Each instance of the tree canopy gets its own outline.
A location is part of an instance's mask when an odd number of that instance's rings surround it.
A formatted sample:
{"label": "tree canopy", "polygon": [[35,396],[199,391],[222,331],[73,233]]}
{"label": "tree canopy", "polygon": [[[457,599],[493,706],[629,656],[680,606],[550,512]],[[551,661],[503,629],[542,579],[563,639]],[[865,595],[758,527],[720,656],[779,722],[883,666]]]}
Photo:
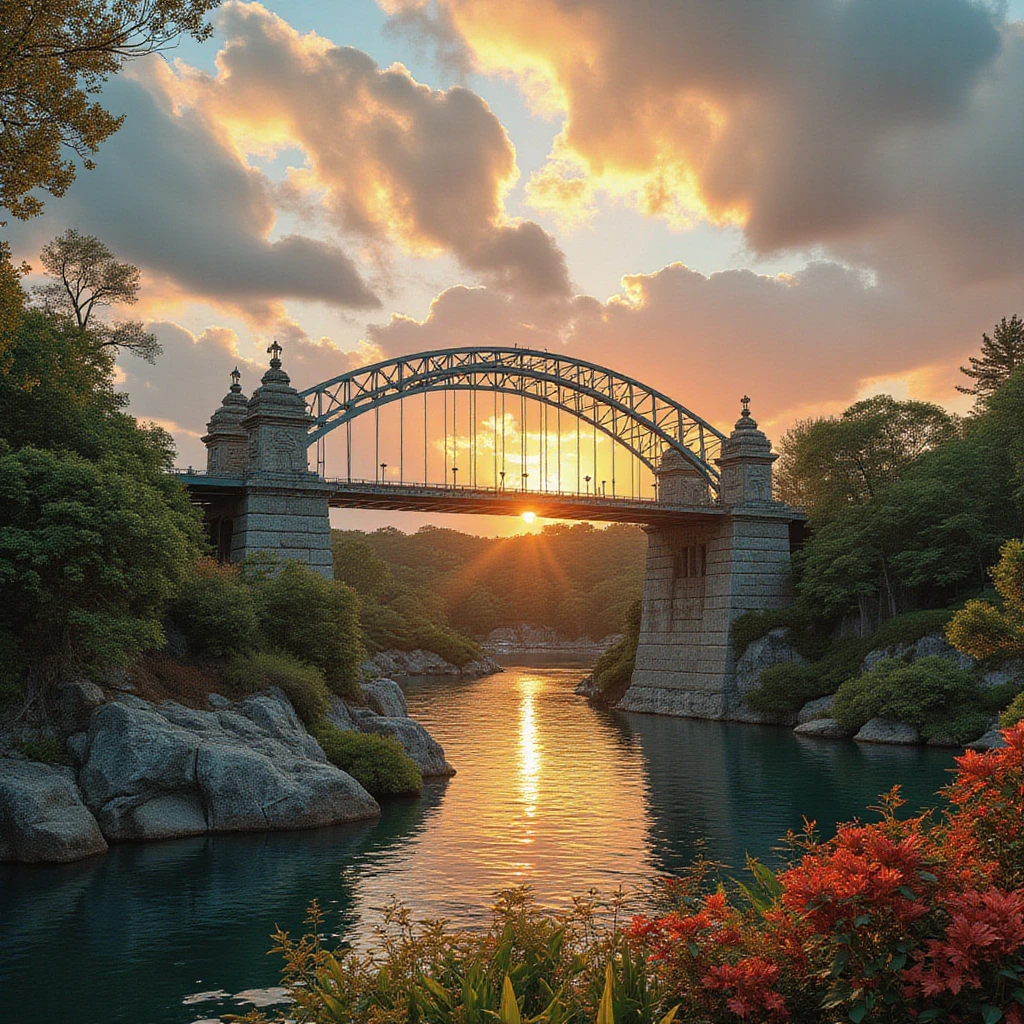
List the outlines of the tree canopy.
{"label": "tree canopy", "polygon": [[1009,379],[1016,369],[1024,365],[1024,321],[1016,314],[1009,318],[1003,317],[994,329],[991,338],[987,333],[982,335],[981,357],[969,357],[969,366],[960,368],[961,372],[974,381],[972,387],[957,385],[958,392],[976,396],[981,403],[987,400]]}
{"label": "tree canopy", "polygon": [[206,17],[220,0],[48,0],[44,3],[26,3],[19,0],[0,0],[0,206],[22,220],[41,213],[44,203],[33,191],[40,188],[56,196],[63,195],[76,176],[76,158],[89,170],[99,146],[122,125],[124,117],[109,112],[95,98],[108,78],[133,59],[168,48],[183,33],[202,41],[212,33]]}

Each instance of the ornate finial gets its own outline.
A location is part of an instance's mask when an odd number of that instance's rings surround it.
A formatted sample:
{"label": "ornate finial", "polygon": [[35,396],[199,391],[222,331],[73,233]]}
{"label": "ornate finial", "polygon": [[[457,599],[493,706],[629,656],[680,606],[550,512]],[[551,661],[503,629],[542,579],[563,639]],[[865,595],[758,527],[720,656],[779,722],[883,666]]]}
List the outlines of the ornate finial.
{"label": "ornate finial", "polygon": [[749,406],[751,399],[745,395],[741,399],[742,407],[741,416],[745,418],[751,417]]}
{"label": "ornate finial", "polygon": [[237,367],[237,365],[230,375],[232,383],[230,389],[234,393],[241,393],[241,388],[240,383],[241,375]]}
{"label": "ornate finial", "polygon": [[281,366],[281,361],[280,356],[283,349],[274,338],[272,345],[266,350],[271,356],[270,366],[274,369],[279,369]]}

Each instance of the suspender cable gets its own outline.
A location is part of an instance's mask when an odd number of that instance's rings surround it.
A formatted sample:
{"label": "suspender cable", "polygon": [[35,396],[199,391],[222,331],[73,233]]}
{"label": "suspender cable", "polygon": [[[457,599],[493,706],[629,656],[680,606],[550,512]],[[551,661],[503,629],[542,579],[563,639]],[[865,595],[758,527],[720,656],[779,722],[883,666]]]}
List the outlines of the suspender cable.
{"label": "suspender cable", "polygon": [[352,423],[350,419],[346,424],[347,457],[346,461],[347,469],[347,480],[351,483],[352,455]]}
{"label": "suspender cable", "polygon": [[576,432],[576,490],[577,496],[580,492],[581,486],[581,471],[580,462],[581,454],[580,435],[579,402],[578,396],[574,396],[574,404],[576,408],[575,430]]}
{"label": "suspender cable", "polygon": [[374,409],[375,415],[375,478],[379,483],[379,467],[380,463],[379,454],[379,406]]}
{"label": "suspender cable", "polygon": [[423,428],[424,459],[423,463],[424,471],[424,485],[428,484],[428,420],[427,397],[427,391],[424,389],[423,398],[423,411],[424,415],[423,422]]}
{"label": "suspender cable", "polygon": [[562,489],[561,470],[561,403],[560,387],[557,398],[559,403],[556,407],[556,429],[557,453],[556,457],[557,477],[557,489],[560,493]]}
{"label": "suspender cable", "polygon": [[506,419],[506,399],[503,391],[501,402],[502,409],[501,426],[501,487],[504,489],[506,471],[506,429],[505,425]]}
{"label": "suspender cable", "polygon": [[399,483],[401,484],[404,479],[404,401],[400,399],[399,402],[400,426],[400,442],[399,475]]}
{"label": "suspender cable", "polygon": [[458,392],[453,389],[452,402],[452,432],[453,436],[452,447],[452,467],[453,487],[457,485],[458,438],[457,427],[457,402]]}
{"label": "suspender cable", "polygon": [[493,404],[493,415],[492,422],[493,444],[493,464],[492,469],[493,473],[492,482],[492,487],[497,488],[498,482],[497,457],[498,457],[498,440],[497,433],[498,429],[497,418],[497,389],[492,392]]}
{"label": "suspender cable", "polygon": [[594,492],[596,495],[599,485],[599,478],[597,460],[597,407],[596,398],[592,399],[593,447],[593,468]]}
{"label": "suspender cable", "polygon": [[521,390],[520,395],[520,437],[521,459],[521,489],[525,491],[527,474],[526,467],[526,415],[525,394]]}
{"label": "suspender cable", "polygon": [[[613,441],[611,447],[611,474],[612,492],[614,498],[615,496],[616,483],[615,478],[615,451],[617,444],[613,436]],[[617,438],[616,412],[613,406],[612,413],[612,433]]]}
{"label": "suspender cable", "polygon": [[444,399],[444,406],[443,410],[444,420],[444,436],[443,440],[444,448],[444,486],[448,487],[448,427],[447,404],[447,388],[443,390]]}

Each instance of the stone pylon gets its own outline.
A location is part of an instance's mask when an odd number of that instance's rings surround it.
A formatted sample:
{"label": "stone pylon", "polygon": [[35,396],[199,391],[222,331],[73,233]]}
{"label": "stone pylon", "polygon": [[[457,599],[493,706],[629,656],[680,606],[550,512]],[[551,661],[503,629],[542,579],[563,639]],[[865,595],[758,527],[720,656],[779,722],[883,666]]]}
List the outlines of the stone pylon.
{"label": "stone pylon", "polygon": [[[244,483],[239,498],[206,511],[221,557],[228,553],[232,561],[242,561],[256,553],[273,553],[283,560],[300,560],[329,578],[333,574],[328,499],[329,487],[308,467],[308,429],[313,420],[281,364],[281,347],[275,342],[268,351],[272,356],[269,367],[251,398],[246,402],[235,372],[230,392],[211,420],[206,437],[209,475],[242,475]],[[225,536],[230,540],[225,553]]]}
{"label": "stone pylon", "polygon": [[732,621],[746,611],[783,607],[789,602],[790,523],[802,517],[790,507],[772,499],[772,463],[776,460],[768,440],[749,413],[748,399],[744,399],[742,413],[731,435],[723,442],[720,459],[720,515],[711,516],[707,482],[676,453],[667,454],[658,472],[660,500],[671,505],[706,507],[695,513],[692,525],[648,529],[648,546],[639,643],[631,685],[619,705],[622,709],[713,719],[748,718],[736,687],[731,632]]}

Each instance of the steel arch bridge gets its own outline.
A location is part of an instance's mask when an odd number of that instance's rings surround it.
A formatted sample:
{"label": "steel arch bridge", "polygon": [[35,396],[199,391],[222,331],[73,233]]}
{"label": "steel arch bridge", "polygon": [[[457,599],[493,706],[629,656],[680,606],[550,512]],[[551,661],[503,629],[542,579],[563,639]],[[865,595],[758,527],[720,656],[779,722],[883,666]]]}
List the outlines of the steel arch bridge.
{"label": "steel arch bridge", "polygon": [[653,472],[667,448],[675,451],[706,480],[714,495],[719,494],[719,473],[715,463],[725,436],[715,427],[663,393],[635,379],[590,362],[559,353],[515,347],[468,347],[429,351],[383,361],[345,373],[300,392],[315,420],[309,431],[309,444],[317,444],[318,468],[323,471],[323,441],[328,433],[391,403],[435,392],[488,392],[531,400],[566,413],[625,448]]}

